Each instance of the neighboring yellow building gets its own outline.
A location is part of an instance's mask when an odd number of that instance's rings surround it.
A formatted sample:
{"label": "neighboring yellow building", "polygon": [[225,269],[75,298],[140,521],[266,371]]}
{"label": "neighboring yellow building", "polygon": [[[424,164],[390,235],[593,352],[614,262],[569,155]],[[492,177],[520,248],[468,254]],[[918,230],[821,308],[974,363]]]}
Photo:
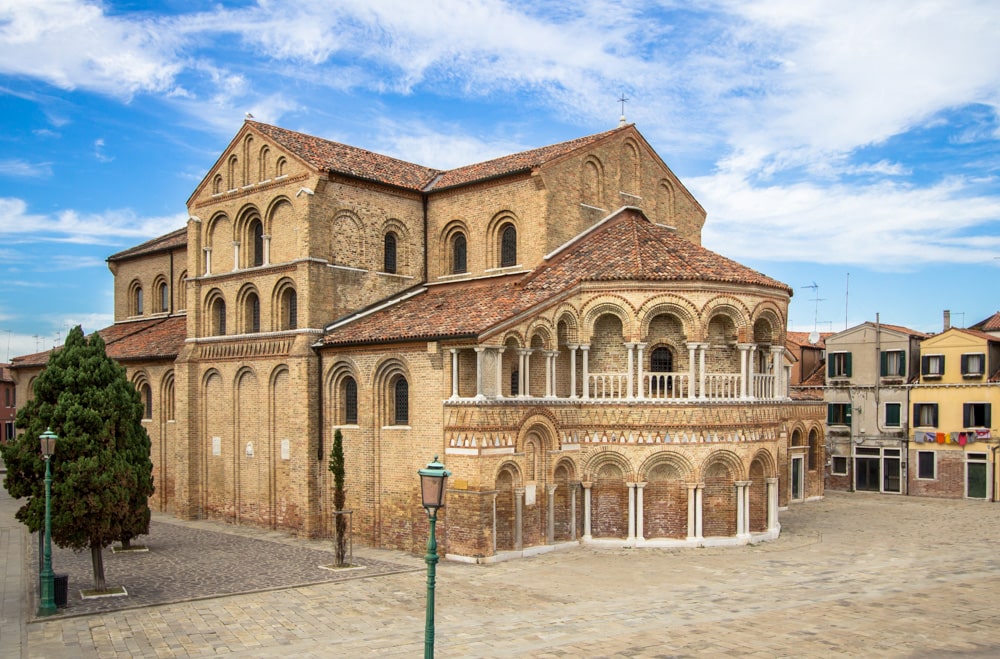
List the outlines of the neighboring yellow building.
{"label": "neighboring yellow building", "polygon": [[912,431],[909,444],[910,494],[917,495],[996,500],[996,467],[997,431],[991,415],[992,406],[1000,402],[1000,338],[977,330],[952,328],[922,341],[919,379],[911,388]]}

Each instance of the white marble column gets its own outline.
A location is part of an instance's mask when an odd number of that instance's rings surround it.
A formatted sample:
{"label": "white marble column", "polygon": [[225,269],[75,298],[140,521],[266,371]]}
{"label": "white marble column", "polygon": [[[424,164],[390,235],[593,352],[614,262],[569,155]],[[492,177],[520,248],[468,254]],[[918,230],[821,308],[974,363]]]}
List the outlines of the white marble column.
{"label": "white marble column", "polygon": [[212,273],[211,265],[212,261],[211,260],[212,248],[210,247],[203,248],[205,260],[204,265],[205,275],[211,275]]}
{"label": "white marble column", "polygon": [[578,397],[576,390],[576,354],[579,346],[575,344],[568,344],[567,347],[570,351],[570,398],[574,399]]}
{"label": "white marble column", "polygon": [[691,399],[696,397],[696,386],[697,382],[696,377],[696,356],[698,344],[696,343],[688,343],[689,361],[689,376],[687,398]]}
{"label": "white marble column", "polygon": [[636,346],[638,351],[637,360],[638,381],[637,390],[637,396],[640,400],[645,399],[644,378],[644,350],[647,344],[643,343],[637,343]]}
{"label": "white marble column", "polygon": [[630,399],[634,398],[634,354],[636,343],[626,343],[627,351],[627,368],[626,387],[627,389],[625,397],[626,399]]}
{"label": "white marble column", "polygon": [[778,527],[778,478],[766,478],[767,496],[767,531],[775,531]]}
{"label": "white marble column", "polygon": [[580,345],[579,347],[583,354],[582,355],[583,362],[582,366],[583,390],[583,399],[589,399],[589,353],[590,345]]}
{"label": "white marble column", "polygon": [[546,356],[546,397],[555,397],[556,381],[556,359],[558,355],[558,351],[547,351],[544,353]]}
{"label": "white marble column", "polygon": [[628,489],[628,534],[626,542],[633,544],[636,536],[636,524],[635,505],[636,507],[635,483],[626,482],[626,485]]}
{"label": "white marble column", "polygon": [[495,491],[492,496],[492,518],[493,522],[492,545],[492,552],[495,557],[497,551],[497,506],[496,502],[497,494]]}
{"label": "white marble column", "polygon": [[476,353],[476,399],[484,399],[483,386],[485,347],[481,346],[476,346],[474,349]]}
{"label": "white marble column", "polygon": [[748,353],[751,346],[748,344],[738,344],[737,346],[740,352],[740,371],[741,375],[740,396],[741,399],[748,399],[748,368],[747,364],[748,360]]}
{"label": "white marble column", "polygon": [[521,347],[518,351],[519,366],[518,371],[518,397],[521,398],[525,397],[525,376],[527,357],[527,351]]}
{"label": "white marble column", "polygon": [[708,344],[701,343],[703,344],[698,344],[699,366],[699,398],[705,398],[706,374],[706,349]]}
{"label": "white marble column", "polygon": [[757,346],[754,344],[750,344],[750,357],[748,361],[747,375],[749,396],[750,400],[756,398],[756,392],[754,391],[753,384],[755,370],[756,350]]}
{"label": "white marble column", "polygon": [[736,490],[736,534],[737,538],[746,536],[746,529],[748,525],[747,514],[747,486],[750,483],[746,481],[738,481],[733,484]]}
{"label": "white marble column", "polygon": [[240,241],[232,241],[233,248],[233,252],[234,256],[233,261],[233,266],[232,270],[239,270],[240,246]]}
{"label": "white marble column", "polygon": [[502,392],[503,386],[503,367],[502,356],[505,350],[505,347],[496,348],[496,398],[501,399],[505,397]]}
{"label": "white marble column", "polygon": [[697,495],[697,484],[693,483],[687,483],[688,516],[687,517],[688,527],[687,540],[694,540],[698,538],[698,515],[699,513]]}
{"label": "white marble column", "polygon": [[644,533],[644,499],[643,492],[647,482],[635,482],[636,498],[636,544],[641,545],[645,542]]}
{"label": "white marble column", "polygon": [[546,485],[547,497],[547,502],[548,506],[547,513],[547,544],[554,544],[555,502],[554,496],[557,488],[556,485]]}
{"label": "white marble column", "polygon": [[523,505],[525,490],[524,488],[515,488],[515,550],[520,551],[523,549],[523,535],[522,531],[523,509]]}
{"label": "white marble column", "polygon": [[271,235],[262,235],[263,245],[263,255],[262,264],[265,266],[270,265],[270,245]]}
{"label": "white marble column", "polygon": [[459,398],[459,384],[458,361],[458,349],[452,348],[450,350],[452,358],[452,392],[451,399],[454,400]]}
{"label": "white marble column", "polygon": [[584,532],[581,540],[587,541],[592,540],[591,511],[592,483],[588,482],[581,483],[584,490]]}
{"label": "white marble column", "polygon": [[783,364],[784,346],[771,346],[772,362],[773,384],[772,399],[785,398],[784,369]]}

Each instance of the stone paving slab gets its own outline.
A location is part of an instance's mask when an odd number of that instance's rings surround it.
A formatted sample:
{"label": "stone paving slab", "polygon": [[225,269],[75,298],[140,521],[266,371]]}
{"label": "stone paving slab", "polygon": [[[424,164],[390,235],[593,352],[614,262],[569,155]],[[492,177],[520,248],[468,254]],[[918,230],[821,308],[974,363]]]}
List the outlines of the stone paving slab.
{"label": "stone paving slab", "polygon": [[[994,657],[1000,656],[1000,504],[831,492],[825,500],[795,506],[781,514],[782,536],[776,541],[755,546],[699,549],[613,549],[581,547],[483,567],[442,561],[437,570],[436,657],[452,657]],[[32,623],[28,629],[29,657],[186,657],[225,654],[236,657],[413,657],[422,654],[426,585],[424,571],[418,569],[379,576]],[[415,567],[419,557],[389,553],[387,560]]]}
{"label": "stone paving slab", "polygon": [[[107,587],[124,586],[129,595],[83,600],[81,591],[93,588],[93,574],[90,550],[79,552],[52,546],[53,572],[69,576],[67,606],[58,610],[57,616],[85,615],[190,600],[373,576],[420,568],[368,557],[355,556],[353,565],[361,569],[333,570],[321,568],[334,564],[332,541],[298,541],[284,533],[229,527],[221,523],[182,523],[159,515],[150,523],[150,533],[135,540],[131,544],[147,546],[147,552],[115,552],[106,547],[103,557]],[[32,584],[38,584],[38,535],[33,533],[31,545]]]}

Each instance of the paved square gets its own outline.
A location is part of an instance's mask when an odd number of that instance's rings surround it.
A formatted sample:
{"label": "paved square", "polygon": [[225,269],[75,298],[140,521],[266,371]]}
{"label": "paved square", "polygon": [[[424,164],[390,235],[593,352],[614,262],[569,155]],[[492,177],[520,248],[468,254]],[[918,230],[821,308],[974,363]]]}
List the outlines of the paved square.
{"label": "paved square", "polygon": [[[988,503],[829,492],[825,500],[796,505],[781,514],[782,536],[775,542],[744,548],[663,550],[577,548],[485,567],[444,562],[438,565],[436,648],[438,657],[878,656],[883,657],[1000,656],[1000,506]],[[425,574],[416,571],[28,624],[30,657],[204,656],[231,652],[237,656],[358,657],[366,656],[419,657],[423,646]],[[410,566],[419,565],[419,557],[360,549],[364,556]]]}

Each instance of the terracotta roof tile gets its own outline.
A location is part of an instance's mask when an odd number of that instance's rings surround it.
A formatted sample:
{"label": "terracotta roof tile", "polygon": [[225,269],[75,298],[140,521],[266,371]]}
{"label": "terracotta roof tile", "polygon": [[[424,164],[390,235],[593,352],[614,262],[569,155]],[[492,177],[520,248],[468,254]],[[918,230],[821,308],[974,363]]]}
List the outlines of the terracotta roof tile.
{"label": "terracotta roof tile", "polygon": [[592,144],[624,128],[620,128],[552,145],[505,156],[491,160],[454,169],[444,172],[439,180],[435,181],[433,186],[435,190],[487,179],[522,171],[527,171],[579,149]]}
{"label": "terracotta roof tile", "polygon": [[171,250],[187,246],[187,229],[185,227],[156,238],[150,240],[112,255],[107,258],[108,261],[121,260],[162,251]]}
{"label": "terracotta roof tile", "polygon": [[[98,331],[106,345],[106,352],[111,358],[121,362],[144,360],[157,360],[174,359],[178,355],[186,336],[186,316],[171,316],[167,317],[118,323]],[[27,368],[47,365],[51,350],[39,353],[17,357],[12,360],[14,368]]]}
{"label": "terracotta roof tile", "polygon": [[792,293],[786,285],[683,239],[671,229],[650,223],[637,209],[623,209],[553,254],[529,274],[431,285],[398,302],[372,312],[349,317],[330,327],[322,342],[326,346],[481,335],[504,320],[520,314],[585,281],[698,281],[753,284]]}
{"label": "terracotta roof tile", "polygon": [[879,323],[880,327],[886,328],[897,331],[904,334],[921,338],[926,338],[930,336],[929,334],[916,330],[902,326],[884,323]]}
{"label": "terracotta roof tile", "polygon": [[1000,331],[1000,310],[989,317],[969,327],[969,329],[987,332]]}
{"label": "terracotta roof tile", "polygon": [[333,172],[419,191],[429,191],[461,185],[531,169],[598,141],[623,128],[616,129],[449,170],[433,169],[362,149],[255,121],[247,121],[246,123],[321,171]]}
{"label": "terracotta roof tile", "polygon": [[820,332],[818,341],[814,344],[809,341],[810,332],[786,331],[786,341],[798,347],[806,347],[820,349],[825,349],[825,342],[826,338],[834,334],[831,332]]}
{"label": "terracotta roof tile", "polygon": [[419,191],[423,189],[442,172],[359,148],[254,121],[245,122],[319,170],[344,174],[355,177]]}

